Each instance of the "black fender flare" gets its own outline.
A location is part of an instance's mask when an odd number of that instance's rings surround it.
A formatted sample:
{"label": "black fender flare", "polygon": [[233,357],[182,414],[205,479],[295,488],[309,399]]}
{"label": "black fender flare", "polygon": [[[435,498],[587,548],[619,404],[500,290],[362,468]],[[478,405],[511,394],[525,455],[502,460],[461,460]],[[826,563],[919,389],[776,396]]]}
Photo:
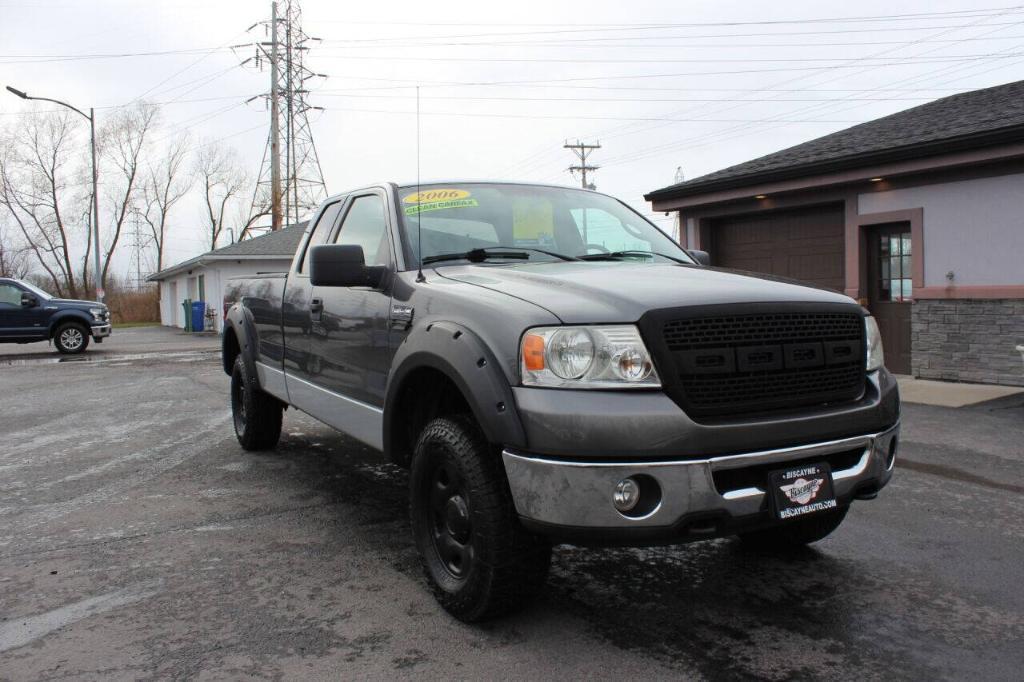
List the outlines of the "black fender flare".
{"label": "black fender flare", "polygon": [[251,312],[238,303],[236,303],[230,307],[226,317],[226,328],[222,338],[222,365],[226,374],[231,375],[233,371],[234,358],[230,356],[231,350],[229,346],[230,340],[229,331],[233,336],[238,345],[238,351],[242,358],[251,377],[259,377],[256,367],[256,356],[257,350],[255,346],[257,336]]}
{"label": "black fender flare", "polygon": [[386,391],[383,430],[383,450],[391,460],[400,463],[406,453],[395,452],[394,435],[397,420],[403,419],[397,408],[405,382],[414,371],[427,367],[441,372],[455,384],[467,400],[477,422],[490,443],[526,447],[526,436],[516,406],[511,386],[494,354],[481,338],[463,325],[448,321],[439,321],[416,327],[405,339],[394,357]]}
{"label": "black fender flare", "polygon": [[81,324],[86,329],[86,333],[91,336],[92,318],[84,312],[79,310],[62,310],[54,314],[49,323],[48,334],[49,339],[53,338],[59,326],[67,322],[75,322]]}

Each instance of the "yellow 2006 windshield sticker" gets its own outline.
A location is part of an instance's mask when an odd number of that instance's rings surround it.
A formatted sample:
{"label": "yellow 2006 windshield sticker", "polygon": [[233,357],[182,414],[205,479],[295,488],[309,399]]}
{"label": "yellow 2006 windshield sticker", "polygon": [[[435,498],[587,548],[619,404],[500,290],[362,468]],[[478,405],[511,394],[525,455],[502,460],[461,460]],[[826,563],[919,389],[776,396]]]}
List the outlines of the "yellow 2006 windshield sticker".
{"label": "yellow 2006 windshield sticker", "polygon": [[425,190],[412,194],[404,198],[403,203],[414,204],[404,208],[406,215],[412,215],[424,212],[451,208],[472,207],[478,206],[477,200],[472,198],[470,192],[466,190],[450,188],[439,188]]}

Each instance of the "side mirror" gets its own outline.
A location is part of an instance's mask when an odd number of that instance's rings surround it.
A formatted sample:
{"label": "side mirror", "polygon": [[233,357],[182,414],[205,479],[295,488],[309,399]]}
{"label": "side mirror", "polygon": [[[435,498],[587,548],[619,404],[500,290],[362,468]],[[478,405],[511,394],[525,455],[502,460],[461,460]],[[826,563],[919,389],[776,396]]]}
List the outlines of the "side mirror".
{"label": "side mirror", "polygon": [[691,249],[692,250],[688,250],[689,255],[695,259],[700,265],[705,266],[710,266],[710,255],[707,251]]}
{"label": "side mirror", "polygon": [[362,247],[357,245],[343,245],[334,244],[314,246],[311,250],[310,280],[313,286],[342,287],[379,287],[387,271],[385,266],[366,266]]}
{"label": "side mirror", "polygon": [[21,306],[28,308],[34,307],[38,305],[38,298],[34,294],[27,292],[23,292],[21,296]]}

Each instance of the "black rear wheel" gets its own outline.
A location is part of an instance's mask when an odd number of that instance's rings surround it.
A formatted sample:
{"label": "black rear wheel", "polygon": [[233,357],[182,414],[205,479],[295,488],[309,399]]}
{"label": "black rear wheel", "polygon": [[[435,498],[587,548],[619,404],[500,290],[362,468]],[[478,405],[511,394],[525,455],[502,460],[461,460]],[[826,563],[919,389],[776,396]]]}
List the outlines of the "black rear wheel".
{"label": "black rear wheel", "polygon": [[550,564],[551,544],[523,530],[518,521],[498,453],[494,452],[472,419],[465,416],[437,418],[429,423],[420,436],[412,461],[410,506],[413,534],[431,587],[442,606],[461,621],[474,622],[501,615],[521,606],[542,587]]}
{"label": "black rear wheel", "polygon": [[280,401],[260,389],[255,377],[251,376],[241,356],[236,358],[231,377],[231,401],[234,427],[237,439],[244,449],[249,451],[273,449],[277,445],[282,428],[283,406]]}

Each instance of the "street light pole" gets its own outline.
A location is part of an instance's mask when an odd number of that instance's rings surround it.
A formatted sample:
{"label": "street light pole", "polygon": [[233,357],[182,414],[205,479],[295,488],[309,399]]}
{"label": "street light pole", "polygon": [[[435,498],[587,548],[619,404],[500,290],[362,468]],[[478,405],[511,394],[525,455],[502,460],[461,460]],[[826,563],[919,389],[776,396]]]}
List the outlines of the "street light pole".
{"label": "street light pole", "polygon": [[89,113],[92,168],[93,202],[93,226],[94,274],[95,286],[97,301],[103,304],[105,297],[105,293],[101,276],[100,262],[99,215],[98,180],[98,169],[96,149],[95,120],[94,108],[90,108]]}
{"label": "street light pole", "polygon": [[97,301],[104,302],[105,294],[102,286],[100,264],[99,215],[98,180],[98,171],[95,130],[95,116],[94,109],[90,108],[88,115],[70,104],[54,99],[41,97],[30,96],[25,92],[7,85],[6,89],[13,94],[25,100],[48,101],[65,107],[85,117],[90,122],[90,138],[92,169],[93,223],[94,276]]}

